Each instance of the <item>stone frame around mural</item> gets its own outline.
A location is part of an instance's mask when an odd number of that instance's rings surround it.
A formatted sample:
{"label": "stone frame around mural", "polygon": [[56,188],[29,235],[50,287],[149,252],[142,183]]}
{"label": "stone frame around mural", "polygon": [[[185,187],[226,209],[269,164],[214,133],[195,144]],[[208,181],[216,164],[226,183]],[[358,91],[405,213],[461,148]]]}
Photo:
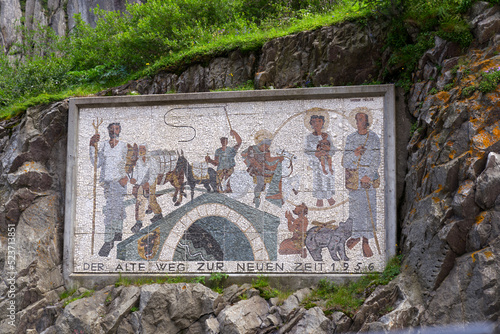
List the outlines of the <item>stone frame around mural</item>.
{"label": "stone frame around mural", "polygon": [[[226,272],[232,276],[244,276],[260,274],[281,276],[302,275],[339,278],[371,271],[381,271],[396,249],[395,91],[393,85],[340,87],[109,97],[79,98],[70,99],[67,164],[64,248],[64,272],[66,280],[102,280],[122,273],[142,275],[201,275],[216,271]],[[105,161],[104,148],[109,132],[106,128],[113,123],[121,123],[119,131],[121,142],[130,144],[129,154],[139,155],[133,144],[147,147],[148,161],[191,160],[182,171],[182,184],[179,189],[171,182],[160,191],[158,164],[150,162],[148,173],[154,174],[155,191],[131,184],[133,177],[128,178],[123,194],[115,196],[102,178],[104,167],[92,168],[91,152],[96,149],[88,144],[94,128],[101,121],[99,155]],[[227,137],[227,147],[236,147],[236,165],[231,172],[232,193],[206,192],[202,189],[227,191],[227,184],[213,163],[221,136]],[[127,213],[118,230],[120,239],[111,241],[111,224],[105,225],[103,221],[123,211]],[[276,169],[286,169],[287,153],[291,153],[295,170],[288,175],[299,179],[293,188],[284,181],[284,174]],[[200,167],[199,184],[192,200],[188,177],[188,164],[192,169],[193,176]],[[363,219],[378,226],[382,220],[384,228],[366,232],[356,224]],[[313,139],[315,122],[320,122],[322,138],[327,148],[320,159],[321,138]],[[374,172],[379,176],[377,187],[373,177],[366,189],[359,175]],[[237,196],[245,171],[254,181]],[[364,137],[356,134],[364,117],[371,122]],[[126,208],[104,213],[103,208],[113,200]],[[150,199],[156,196],[164,210],[159,217]],[[188,130],[200,139],[192,146],[185,144]],[[251,157],[256,151],[262,155],[254,171]],[[331,176],[335,195],[321,184],[331,182],[324,175]],[[138,190],[146,195],[149,206],[139,201]],[[144,224],[138,228],[133,224],[141,221],[133,210],[140,211]],[[89,233],[89,210],[94,216],[94,226]],[[212,175],[201,160],[208,155],[207,165],[212,168]],[[363,210],[349,207],[349,203],[358,203]],[[347,180],[354,178],[359,185],[353,187]],[[238,142],[231,129],[242,134]],[[269,154],[258,151],[260,146],[269,149]],[[167,203],[168,194],[175,191],[176,195]],[[112,245],[107,256],[105,246],[106,242]],[[366,116],[352,116],[367,109]],[[357,168],[348,168],[348,161],[353,161]],[[132,172],[139,171],[139,164],[135,162]],[[149,209],[148,217],[143,214],[144,205]],[[99,179],[91,179],[94,168]],[[260,181],[265,190],[256,191]],[[324,115],[322,121],[312,119]],[[90,237],[93,246],[89,253]],[[363,146],[358,152],[354,146]]]}

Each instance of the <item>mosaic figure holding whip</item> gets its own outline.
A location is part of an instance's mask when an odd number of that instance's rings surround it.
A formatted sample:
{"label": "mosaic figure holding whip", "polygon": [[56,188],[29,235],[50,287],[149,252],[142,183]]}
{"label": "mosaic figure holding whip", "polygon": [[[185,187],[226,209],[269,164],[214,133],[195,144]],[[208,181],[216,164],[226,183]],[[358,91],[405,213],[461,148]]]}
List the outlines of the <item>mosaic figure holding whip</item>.
{"label": "mosaic figure holding whip", "polygon": [[226,108],[224,108],[230,130],[230,134],[236,141],[236,145],[232,147],[228,146],[228,137],[220,137],[221,147],[215,151],[214,159],[211,159],[209,155],[205,156],[205,161],[217,167],[217,188],[218,192],[231,193],[230,178],[234,170],[235,162],[235,157],[239,148],[241,147],[242,140],[238,133],[234,130],[232,128],[227,112]]}

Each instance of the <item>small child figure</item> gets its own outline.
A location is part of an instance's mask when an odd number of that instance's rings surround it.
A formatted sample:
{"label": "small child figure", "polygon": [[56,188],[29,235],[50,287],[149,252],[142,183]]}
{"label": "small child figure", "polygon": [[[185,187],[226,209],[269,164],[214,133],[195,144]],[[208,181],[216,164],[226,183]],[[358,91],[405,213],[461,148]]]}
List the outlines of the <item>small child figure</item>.
{"label": "small child figure", "polygon": [[328,134],[324,133],[321,134],[322,138],[318,143],[317,146],[317,152],[319,152],[319,157],[324,174],[327,175],[328,173],[326,169],[326,164],[328,164],[329,170],[331,174],[333,174],[332,159],[330,152],[331,148],[331,144],[328,140]]}

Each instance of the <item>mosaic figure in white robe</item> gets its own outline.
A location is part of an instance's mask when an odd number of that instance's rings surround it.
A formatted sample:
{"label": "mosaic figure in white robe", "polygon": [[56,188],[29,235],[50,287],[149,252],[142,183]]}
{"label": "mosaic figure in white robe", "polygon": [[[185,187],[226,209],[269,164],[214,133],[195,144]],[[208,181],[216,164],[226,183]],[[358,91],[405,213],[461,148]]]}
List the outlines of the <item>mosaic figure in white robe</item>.
{"label": "mosaic figure in white robe", "polygon": [[378,248],[378,242],[375,234],[377,230],[377,216],[376,212],[377,208],[376,189],[380,184],[380,178],[378,172],[381,159],[380,152],[380,140],[377,134],[367,128],[370,126],[368,113],[359,112],[355,116],[356,125],[358,130],[347,137],[343,159],[343,166],[345,169],[345,175],[346,187],[349,192],[349,216],[353,221],[352,236],[347,242],[347,246],[351,249],[362,239],[362,248],[363,256],[367,257],[371,257],[373,253],[367,240],[375,238]]}
{"label": "mosaic figure in white robe", "polygon": [[122,241],[123,222],[126,217],[124,200],[126,193],[126,186],[128,179],[125,168],[126,163],[127,147],[126,143],[119,141],[119,136],[121,129],[120,123],[112,123],[108,125],[109,141],[99,143],[100,135],[95,133],[90,140],[90,161],[94,165],[95,157],[95,145],[97,145],[97,168],[100,168],[100,176],[99,181],[104,190],[105,204],[103,208],[104,222],[105,229],[104,236],[104,244],[100,250],[99,255],[106,258],[113,247],[115,241]]}
{"label": "mosaic figure in white robe", "polygon": [[[331,206],[335,204],[333,197],[335,193],[335,173],[331,161],[336,149],[330,136],[327,132],[323,132],[323,128],[325,124],[325,113],[327,117],[327,112],[318,108],[310,110],[307,115],[310,127],[312,128],[313,132],[306,136],[305,145],[305,152],[309,159],[309,164],[313,173],[313,197],[317,199],[316,206],[323,207],[323,200],[328,200],[328,204]],[[329,150],[323,150],[319,148],[319,143],[326,140],[329,144]]]}

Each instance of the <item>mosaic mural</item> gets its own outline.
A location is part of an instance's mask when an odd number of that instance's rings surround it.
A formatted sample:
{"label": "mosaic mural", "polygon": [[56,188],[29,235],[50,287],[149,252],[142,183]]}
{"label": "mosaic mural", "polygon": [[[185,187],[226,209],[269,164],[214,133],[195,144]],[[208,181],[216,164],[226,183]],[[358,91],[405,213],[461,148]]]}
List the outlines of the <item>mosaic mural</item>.
{"label": "mosaic mural", "polygon": [[73,263],[74,273],[99,273],[122,272],[183,274],[219,271],[230,273],[356,273],[382,270],[385,264],[386,235],[385,231],[384,118],[384,97],[190,104],[182,105],[80,108],[78,115]]}

